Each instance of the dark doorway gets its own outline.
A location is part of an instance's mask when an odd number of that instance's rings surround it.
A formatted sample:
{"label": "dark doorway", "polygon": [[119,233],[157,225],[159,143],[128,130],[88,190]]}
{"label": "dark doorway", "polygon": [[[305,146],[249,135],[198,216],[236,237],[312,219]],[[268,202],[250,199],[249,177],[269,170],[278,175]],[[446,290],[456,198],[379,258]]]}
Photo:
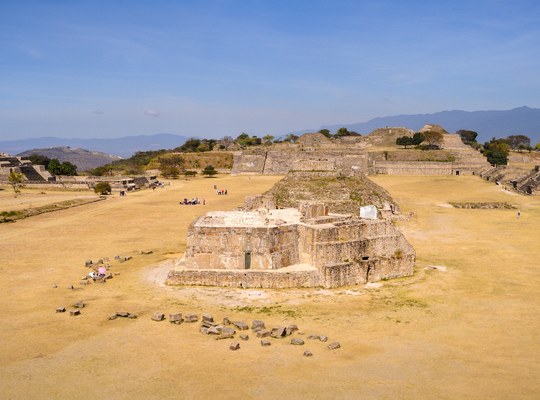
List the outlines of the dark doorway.
{"label": "dark doorway", "polygon": [[251,252],[245,252],[245,269],[250,269],[251,267]]}
{"label": "dark doorway", "polygon": [[456,172],[456,176],[459,176],[460,175],[460,171],[458,170],[454,171]]}

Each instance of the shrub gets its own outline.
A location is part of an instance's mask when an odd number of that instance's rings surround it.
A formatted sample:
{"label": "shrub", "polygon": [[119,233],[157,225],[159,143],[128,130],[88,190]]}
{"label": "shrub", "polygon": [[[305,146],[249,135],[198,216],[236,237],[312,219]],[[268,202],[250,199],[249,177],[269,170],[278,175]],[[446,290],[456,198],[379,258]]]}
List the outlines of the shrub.
{"label": "shrub", "polygon": [[106,195],[111,193],[112,191],[111,185],[107,182],[100,182],[96,184],[94,188],[95,193],[99,194],[100,195]]}

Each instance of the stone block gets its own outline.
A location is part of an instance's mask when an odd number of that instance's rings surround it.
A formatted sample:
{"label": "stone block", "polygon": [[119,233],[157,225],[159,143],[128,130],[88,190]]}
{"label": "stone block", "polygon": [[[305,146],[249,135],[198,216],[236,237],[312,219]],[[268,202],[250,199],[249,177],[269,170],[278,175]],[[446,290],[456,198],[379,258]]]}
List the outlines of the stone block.
{"label": "stone block", "polygon": [[237,329],[242,330],[248,330],[249,328],[248,324],[246,322],[242,321],[233,321],[232,323]]}
{"label": "stone block", "polygon": [[263,321],[261,320],[253,320],[252,323],[251,329],[255,331],[261,330],[265,329],[265,325]]}
{"label": "stone block", "polygon": [[240,339],[245,341],[249,340],[249,335],[245,334],[242,334],[238,337],[240,337]]}
{"label": "stone block", "polygon": [[310,357],[313,356],[312,352],[308,350],[304,351],[303,355],[306,357]]}
{"label": "stone block", "polygon": [[333,342],[328,345],[328,348],[332,350],[337,349],[341,347],[339,342]]}
{"label": "stone block", "polygon": [[229,346],[230,350],[236,351],[236,350],[240,349],[240,343],[238,342],[234,342]]}
{"label": "stone block", "polygon": [[80,301],[74,304],[75,309],[76,308],[84,308],[86,304],[82,301]]}
{"label": "stone block", "polygon": [[180,324],[183,322],[182,313],[178,313],[174,314],[169,314],[169,319],[170,323],[179,324]]}
{"label": "stone block", "polygon": [[296,331],[298,331],[298,326],[296,324],[292,324],[288,326],[286,330],[286,336],[289,336]]}
{"label": "stone block", "polygon": [[154,312],[151,318],[152,320],[157,321],[161,321],[165,319],[165,315],[163,313],[159,312]]}
{"label": "stone block", "polygon": [[222,325],[226,326],[230,325],[230,321],[229,318],[225,317],[224,316],[222,323]]}
{"label": "stone block", "polygon": [[304,345],[304,340],[303,340],[299,338],[294,338],[291,340],[291,344],[294,345]]}
{"label": "stone block", "polygon": [[202,321],[204,322],[208,322],[213,323],[214,321],[213,316],[209,314],[202,314]]}
{"label": "stone block", "polygon": [[262,347],[263,346],[270,346],[271,344],[271,343],[268,339],[264,339],[260,341]]}
{"label": "stone block", "polygon": [[277,328],[273,328],[270,334],[271,337],[276,338],[280,338],[286,335],[286,327],[275,327]]}
{"label": "stone block", "polygon": [[81,314],[80,310],[78,309],[73,309],[75,310],[70,310],[70,316],[76,316]]}
{"label": "stone block", "polygon": [[66,308],[64,307],[59,307],[57,308],[56,309],[56,313],[62,313],[66,311]]}
{"label": "stone block", "polygon": [[262,338],[270,336],[271,332],[271,331],[264,329],[257,332],[257,336],[258,338]]}
{"label": "stone block", "polygon": [[320,341],[322,342],[326,342],[328,341],[328,337],[324,335],[320,335],[319,338]]}
{"label": "stone block", "polygon": [[189,323],[193,323],[198,321],[198,316],[195,314],[186,314],[184,318],[184,322]]}

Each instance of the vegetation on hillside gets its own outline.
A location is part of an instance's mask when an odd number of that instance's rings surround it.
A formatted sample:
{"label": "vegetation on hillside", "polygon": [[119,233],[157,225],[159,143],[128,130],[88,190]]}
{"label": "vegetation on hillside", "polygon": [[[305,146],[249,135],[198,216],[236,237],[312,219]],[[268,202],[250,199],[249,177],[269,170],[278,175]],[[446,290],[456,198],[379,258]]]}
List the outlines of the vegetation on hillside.
{"label": "vegetation on hillside", "polygon": [[51,159],[46,156],[34,153],[27,157],[24,157],[31,161],[33,165],[43,165],[47,171],[53,175],[76,176],[77,174],[77,166],[72,163],[67,161],[61,162],[56,158]]}

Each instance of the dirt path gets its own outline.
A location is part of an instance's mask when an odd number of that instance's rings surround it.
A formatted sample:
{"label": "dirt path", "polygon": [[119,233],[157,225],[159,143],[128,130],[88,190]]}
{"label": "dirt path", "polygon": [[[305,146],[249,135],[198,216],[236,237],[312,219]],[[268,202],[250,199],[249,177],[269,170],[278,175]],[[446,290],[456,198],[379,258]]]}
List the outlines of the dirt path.
{"label": "dirt path", "polygon": [[[82,399],[244,398],[249,399],[306,398],[313,399],[416,398],[538,398],[540,391],[538,380],[540,280],[538,253],[540,210],[539,198],[508,196],[495,186],[473,177],[404,177],[378,176],[375,180],[390,191],[405,212],[413,211],[415,216],[400,226],[419,253],[415,277],[383,282],[381,287],[355,287],[332,290],[229,290],[214,288],[172,288],[161,285],[167,264],[179,256],[185,247],[187,227],[196,216],[213,209],[231,209],[241,204],[244,195],[263,192],[276,181],[275,177],[225,177],[175,182],[164,190],[147,191],[0,226],[0,294],[0,392],[5,399],[77,398]],[[211,312],[217,320],[226,317],[241,320],[263,319],[269,326],[296,322],[303,332],[323,334],[340,342],[343,348],[330,352],[323,342],[307,340],[304,346],[291,346],[287,340],[273,341],[271,347],[262,347],[253,335],[236,353],[229,350],[227,341],[216,341],[199,333],[197,325],[150,321],[151,313],[156,312]],[[125,263],[113,262],[112,272],[121,273],[105,284],[77,285],[85,272],[84,260],[119,255],[134,257]],[[454,201],[506,201],[519,205],[523,217],[518,221],[513,210],[462,210],[439,206]],[[81,300],[88,304],[78,317],[54,313],[55,308]],[[178,206],[180,198],[205,197],[207,206]],[[110,314],[122,310],[137,313],[140,318],[108,320]],[[216,196],[212,189],[214,183],[229,189],[229,196]],[[310,359],[301,355],[307,348],[315,354]],[[143,255],[139,250],[152,250],[153,254]],[[445,267],[425,270],[429,266]]]}

